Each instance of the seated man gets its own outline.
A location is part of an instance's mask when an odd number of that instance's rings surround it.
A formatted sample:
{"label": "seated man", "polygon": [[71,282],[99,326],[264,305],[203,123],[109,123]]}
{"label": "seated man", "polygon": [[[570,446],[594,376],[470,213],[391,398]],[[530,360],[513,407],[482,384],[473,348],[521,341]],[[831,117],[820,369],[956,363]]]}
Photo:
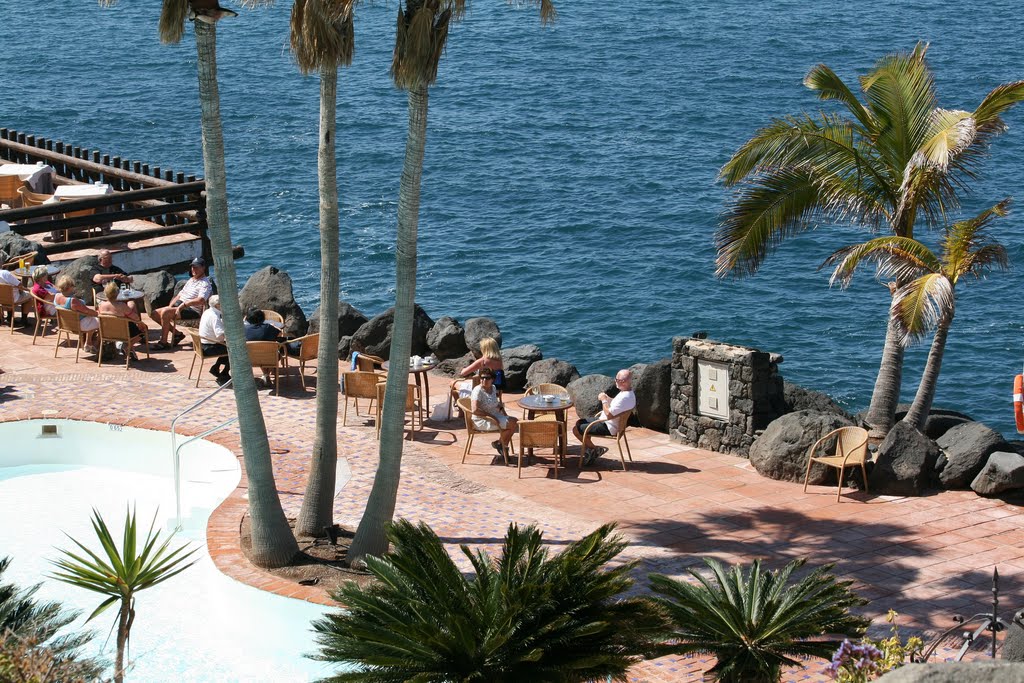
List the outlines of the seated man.
{"label": "seated man", "polygon": [[280,341],[280,330],[266,322],[264,313],[262,309],[253,308],[248,311],[245,318],[245,333],[246,341]]}
{"label": "seated man", "polygon": [[[631,373],[628,369],[622,369],[616,374],[615,382],[618,393],[611,397],[603,392],[598,395],[603,409],[595,418],[579,419],[573,429],[574,436],[581,441],[584,455],[582,459],[582,465],[591,465],[597,458],[600,452],[592,445],[590,435],[607,436],[614,436],[617,432],[617,425],[613,419],[624,412],[635,408],[636,402],[635,394],[632,390]],[[583,433],[587,426],[595,422],[601,422],[592,427],[584,439]]]}
{"label": "seated man", "polygon": [[31,295],[22,285],[22,280],[12,272],[8,270],[0,268],[0,284],[4,285],[8,285],[14,288],[13,296],[14,304],[21,306],[22,318],[32,312],[33,302]]}
{"label": "seated man", "polygon": [[212,284],[207,274],[205,261],[201,258],[194,258],[190,266],[190,278],[179,293],[171,300],[170,305],[156,309],[150,316],[161,328],[159,342],[152,348],[163,349],[168,347],[168,337],[173,330],[172,344],[178,344],[185,336],[174,327],[174,321],[178,319],[198,319],[206,307],[206,303],[212,292]]}
{"label": "seated man", "polygon": [[97,292],[103,290],[105,286],[108,282],[115,282],[129,284],[133,283],[133,278],[125,273],[121,268],[112,264],[112,256],[109,250],[103,249],[98,252],[97,256],[99,263],[99,272],[93,276],[92,280],[94,288]]}
{"label": "seated man", "polygon": [[216,377],[218,384],[224,384],[230,377],[230,366],[225,343],[225,333],[218,295],[212,295],[209,299],[209,305],[201,316],[198,331],[202,340],[201,345],[204,355],[222,356],[217,358],[216,362],[210,367],[209,372]]}

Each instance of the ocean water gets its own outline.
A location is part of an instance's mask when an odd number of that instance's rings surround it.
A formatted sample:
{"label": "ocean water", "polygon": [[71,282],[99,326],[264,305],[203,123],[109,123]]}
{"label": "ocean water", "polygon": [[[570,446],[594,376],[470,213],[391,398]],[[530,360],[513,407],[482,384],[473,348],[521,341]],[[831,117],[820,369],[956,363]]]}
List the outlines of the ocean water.
{"label": "ocean water", "polygon": [[[865,237],[862,230],[826,226],[787,241],[752,279],[715,279],[713,233],[728,192],[716,181],[717,171],[739,145],[773,117],[820,108],[801,78],[815,63],[827,63],[851,84],[883,55],[926,40],[943,107],[971,109],[998,84],[1024,77],[1024,42],[1012,20],[1017,3],[995,0],[969,8],[955,2],[669,2],[618,3],[558,2],[559,21],[542,29],[535,9],[498,2],[473,3],[465,20],[453,28],[431,97],[420,221],[418,300],[433,317],[487,315],[499,321],[506,344],[537,343],[546,356],[569,360],[584,374],[667,357],[672,337],[706,329],[711,338],[784,354],[782,372],[788,380],[828,393],[854,411],[867,406],[881,353],[888,296],[867,270],[847,292],[828,288],[828,274],[816,268],[833,249]],[[0,0],[0,32],[5,76],[0,125],[202,175],[194,45],[190,30],[179,46],[161,46],[156,35],[158,3],[121,2],[109,10],[81,0],[50,0],[25,13],[15,0]],[[218,51],[232,234],[248,253],[237,265],[242,278],[269,263],[288,272],[307,315],[319,304],[316,166],[318,79],[300,76],[287,50],[288,2],[220,22]],[[397,195],[407,121],[405,94],[392,86],[387,73],[394,36],[394,3],[373,3],[357,8],[355,61],[340,77],[338,139],[343,298],[372,316],[392,302]],[[936,400],[1012,434],[1011,379],[1023,362],[1013,271],[961,286]],[[1005,117],[1011,129],[997,141],[963,209],[972,212],[1019,191],[1024,173],[1024,108]],[[1017,267],[1022,259],[1019,212],[993,227]],[[926,344],[908,352],[903,396],[912,399],[927,350]]]}

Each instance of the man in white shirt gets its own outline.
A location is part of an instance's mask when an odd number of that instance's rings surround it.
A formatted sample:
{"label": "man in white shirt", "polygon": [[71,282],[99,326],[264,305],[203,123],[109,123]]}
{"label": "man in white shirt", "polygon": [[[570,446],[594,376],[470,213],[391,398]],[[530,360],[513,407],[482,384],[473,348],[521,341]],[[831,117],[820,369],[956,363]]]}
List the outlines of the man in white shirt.
{"label": "man in white shirt", "polygon": [[33,303],[29,292],[24,289],[21,279],[17,277],[14,273],[5,269],[0,269],[0,285],[8,285],[14,288],[13,299],[15,305],[21,305],[22,320],[24,321],[26,316],[32,312]]}
{"label": "man in white shirt", "polygon": [[230,366],[225,343],[225,335],[222,315],[218,295],[211,295],[208,302],[208,306],[201,315],[198,331],[202,341],[201,345],[204,356],[218,356],[214,364],[208,371],[217,378],[218,384],[224,384],[230,377]]}
{"label": "man in white shirt", "polygon": [[[617,421],[613,419],[626,411],[634,409],[636,405],[636,398],[632,388],[631,372],[627,369],[622,369],[616,374],[615,383],[618,391],[613,398],[602,392],[597,396],[602,406],[602,411],[594,418],[579,419],[573,429],[574,436],[581,441],[584,455],[582,459],[582,465],[591,465],[597,458],[600,452],[592,445],[590,435],[607,436],[615,436],[618,430]],[[598,421],[587,433],[585,438],[583,433],[590,424]]]}

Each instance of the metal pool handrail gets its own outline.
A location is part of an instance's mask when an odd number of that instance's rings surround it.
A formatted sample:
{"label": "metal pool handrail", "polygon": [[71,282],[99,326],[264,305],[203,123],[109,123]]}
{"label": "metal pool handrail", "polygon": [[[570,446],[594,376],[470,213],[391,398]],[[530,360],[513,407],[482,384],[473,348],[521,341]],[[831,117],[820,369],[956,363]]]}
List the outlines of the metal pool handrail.
{"label": "metal pool handrail", "polygon": [[233,379],[229,378],[229,380],[205,397],[194,403],[175,416],[171,422],[171,441],[174,476],[176,507],[176,531],[182,530],[181,509],[180,458],[180,449],[196,440],[201,439],[237,421],[237,415],[223,423],[185,441],[180,446],[176,444],[176,424],[178,420],[190,413],[212,398],[218,393],[232,384]]}

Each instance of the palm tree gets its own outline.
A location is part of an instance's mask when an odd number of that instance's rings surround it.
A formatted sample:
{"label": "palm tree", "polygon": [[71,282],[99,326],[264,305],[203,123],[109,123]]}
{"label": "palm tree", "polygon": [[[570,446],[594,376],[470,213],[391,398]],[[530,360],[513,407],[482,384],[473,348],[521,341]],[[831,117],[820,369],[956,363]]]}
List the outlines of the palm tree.
{"label": "palm tree", "polygon": [[351,582],[333,595],[345,608],[313,623],[320,651],[314,658],[328,662],[352,664],[356,667],[323,680],[375,682],[515,681],[578,682],[611,679],[625,681],[628,667],[654,650],[655,641],[669,627],[660,611],[646,598],[620,596],[633,584],[629,576],[636,562],[608,566],[627,544],[621,537],[611,535],[615,525],[605,525],[550,558],[537,528],[509,525],[500,558],[494,560],[485,552],[461,547],[476,575],[467,579],[429,526],[401,520],[388,527],[394,550],[380,557],[367,556],[367,565],[378,580],[362,588]]}
{"label": "palm tree", "polygon": [[[881,228],[899,237],[912,237],[918,220],[933,228],[944,224],[946,213],[958,207],[958,195],[975,176],[980,161],[994,137],[1007,129],[1000,116],[1024,97],[1024,80],[1008,83],[991,90],[973,112],[939,109],[933,79],[925,59],[927,45],[919,43],[912,52],[885,56],[860,81],[864,104],[829,67],[816,65],[804,79],[804,85],[817,92],[819,100],[839,102],[846,114],[823,113],[776,119],[746,142],[721,169],[720,180],[737,190],[716,231],[717,275],[752,275],[770,251],[786,237],[814,227],[818,222],[837,222]],[[891,428],[900,391],[903,356],[894,314],[891,309],[882,359],[866,418],[875,436],[883,436]]]}
{"label": "palm tree", "polygon": [[958,222],[944,229],[939,256],[917,240],[908,237],[886,236],[837,250],[824,264],[838,263],[831,279],[847,286],[860,262],[869,261],[877,262],[880,275],[888,275],[906,283],[895,291],[893,299],[893,317],[900,335],[899,342],[904,346],[922,337],[929,330],[934,329],[934,336],[915,399],[903,420],[923,432],[934,397],[948,332],[955,314],[955,286],[968,275],[980,279],[992,269],[1006,269],[1009,264],[1005,248],[986,234],[985,230],[992,221],[1007,214],[1010,202],[1008,198],[970,219]]}
{"label": "palm tree", "polygon": [[24,589],[12,584],[2,582],[3,575],[11,563],[10,557],[0,558],[0,680],[33,680],[25,668],[35,668],[36,663],[41,664],[50,677],[41,680],[51,681],[96,680],[105,668],[105,663],[82,655],[81,650],[94,636],[90,633],[65,633],[66,628],[79,616],[76,611],[65,611],[58,602],[39,602],[34,597],[39,584]]}
{"label": "palm tree", "polygon": [[782,667],[800,665],[796,658],[819,657],[828,660],[842,641],[836,634],[859,636],[866,630],[870,620],[849,614],[848,608],[868,603],[848,589],[852,581],[840,581],[828,573],[834,565],[825,565],[795,580],[792,573],[805,564],[805,559],[794,560],[778,571],[762,571],[759,559],[755,560],[746,572],[740,564],[726,570],[716,559],[704,558],[711,571],[710,579],[693,569],[686,570],[698,582],[694,584],[660,575],[651,575],[651,587],[660,597],[656,599],[667,612],[675,627],[670,635],[676,642],[668,650],[677,654],[710,653],[716,655],[717,663],[708,673],[721,683],[774,683],[780,680]]}
{"label": "palm tree", "polygon": [[[368,554],[380,554],[387,550],[385,527],[393,518],[400,476],[403,441],[404,409],[413,323],[417,260],[417,240],[421,179],[425,146],[429,88],[436,80],[439,61],[444,50],[451,20],[458,20],[464,15],[466,0],[406,0],[399,3],[395,48],[390,73],[396,86],[408,91],[408,132],[399,192],[396,245],[396,296],[389,361],[389,371],[383,408],[379,450],[379,463],[364,513],[349,551],[350,561],[356,561]],[[542,22],[554,21],[555,13],[551,0],[527,0],[539,7]],[[399,400],[387,400],[397,395]]]}
{"label": "palm tree", "polygon": [[196,561],[186,562],[198,549],[187,550],[187,544],[170,551],[170,536],[157,548],[160,532],[154,534],[155,514],[145,540],[139,545],[134,511],[127,511],[124,525],[122,547],[118,550],[114,539],[99,512],[94,509],[92,524],[105,556],[101,557],[74,538],[70,539],[88,558],[67,550],[61,550],[63,558],[53,562],[60,569],[51,577],[74,586],[108,596],[92,613],[86,621],[92,620],[114,604],[118,604],[116,653],[114,676],[115,683],[122,683],[125,670],[125,657],[135,616],[135,597],[137,593],[166,581],[191,566]]}
{"label": "palm tree", "polygon": [[[216,24],[219,18],[233,13],[219,8],[216,0],[163,0],[159,24],[160,39],[165,43],[178,43],[184,35],[186,21],[191,15],[194,20],[197,56],[208,230],[219,287],[229,360],[235,368],[242,369],[250,366],[245,340],[242,313],[238,299],[238,287],[231,246],[226,190],[226,173],[216,65]],[[282,509],[273,473],[269,443],[253,373],[240,371],[234,374],[233,382],[247,482],[252,534],[251,560],[260,567],[278,567],[287,564],[299,550]],[[102,4],[111,5],[115,0],[100,0]],[[261,4],[256,0],[246,0],[248,5]]]}
{"label": "palm tree", "polygon": [[338,67],[351,64],[354,47],[352,11],[353,0],[295,0],[291,17],[291,48],[301,71],[305,74],[320,72],[320,125],[318,161],[320,208],[321,284],[321,304],[315,436],[309,476],[301,510],[296,525],[296,533],[313,536],[323,535],[325,528],[333,527],[333,508],[337,458],[338,353],[339,243],[339,219],[336,158],[335,149]]}

